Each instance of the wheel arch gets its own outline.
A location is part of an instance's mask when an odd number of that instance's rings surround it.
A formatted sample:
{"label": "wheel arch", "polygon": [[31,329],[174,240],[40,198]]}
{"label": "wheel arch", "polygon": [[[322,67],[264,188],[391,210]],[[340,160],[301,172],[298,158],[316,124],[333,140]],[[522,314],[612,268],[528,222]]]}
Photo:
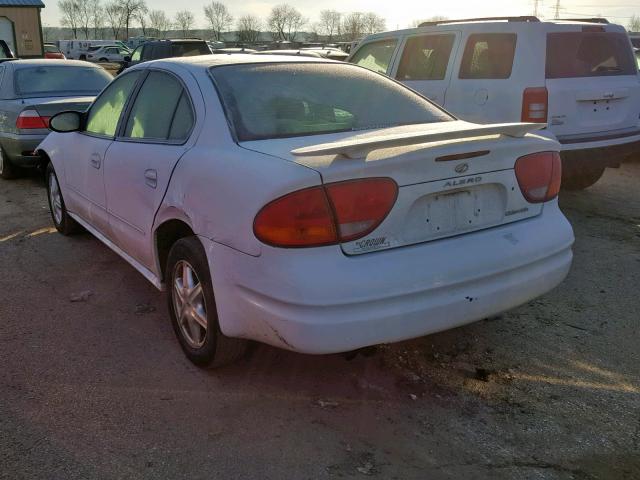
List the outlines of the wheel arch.
{"label": "wheel arch", "polygon": [[185,218],[171,217],[163,220],[154,230],[154,243],[157,268],[161,282],[165,280],[166,270],[166,266],[170,250],[177,241],[183,238],[191,236],[195,236],[195,232],[189,222]]}

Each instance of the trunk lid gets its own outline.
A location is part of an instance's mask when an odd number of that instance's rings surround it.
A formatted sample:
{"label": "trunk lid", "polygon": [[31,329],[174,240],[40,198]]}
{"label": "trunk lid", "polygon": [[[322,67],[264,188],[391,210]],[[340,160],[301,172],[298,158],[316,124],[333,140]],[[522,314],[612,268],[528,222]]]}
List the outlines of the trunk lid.
{"label": "trunk lid", "polygon": [[53,97],[25,98],[23,102],[25,109],[30,108],[35,110],[43,117],[50,117],[60,112],[69,110],[84,111],[91,105],[95,97],[93,96],[83,96],[81,97]]}
{"label": "trunk lid", "polygon": [[594,27],[585,31],[555,32],[547,35],[546,85],[549,97],[549,125],[554,134],[562,140],[565,136],[569,141],[573,135],[576,139],[602,136],[618,131],[623,132],[638,129],[638,119],[640,111],[640,85],[633,53],[628,38],[621,32],[605,31],[603,27]]}
{"label": "trunk lid", "polygon": [[538,215],[542,209],[542,204],[531,204],[524,199],[514,173],[515,160],[521,156],[542,151],[555,151],[559,149],[555,141],[525,133],[544,127],[538,124],[478,125],[457,121],[382,129],[359,134],[349,133],[245,142],[239,144],[245,148],[285,159],[318,171],[324,183],[367,177],[391,177],[399,186],[398,198],[390,213],[378,228],[364,238],[341,244],[345,254],[353,255],[410,245],[480,230]]}

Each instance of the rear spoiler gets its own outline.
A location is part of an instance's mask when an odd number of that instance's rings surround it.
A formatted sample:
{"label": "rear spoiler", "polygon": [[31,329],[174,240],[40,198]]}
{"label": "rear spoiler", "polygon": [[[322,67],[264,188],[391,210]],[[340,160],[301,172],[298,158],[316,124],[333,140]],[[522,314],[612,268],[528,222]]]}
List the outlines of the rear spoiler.
{"label": "rear spoiler", "polygon": [[373,135],[369,136],[357,135],[346,140],[309,146],[292,150],[291,154],[300,157],[327,155],[340,155],[347,158],[360,158],[370,151],[381,148],[387,148],[418,144],[494,135],[502,135],[519,138],[523,137],[528,133],[547,127],[546,123],[515,123],[484,125],[480,125],[459,121],[457,128],[451,128],[449,121],[441,125],[449,128],[432,131],[421,131],[404,133]]}

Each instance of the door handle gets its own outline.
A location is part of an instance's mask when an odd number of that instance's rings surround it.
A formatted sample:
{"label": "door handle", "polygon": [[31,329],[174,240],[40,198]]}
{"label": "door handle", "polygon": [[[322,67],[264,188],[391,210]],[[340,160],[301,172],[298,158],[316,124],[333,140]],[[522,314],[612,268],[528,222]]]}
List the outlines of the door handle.
{"label": "door handle", "polygon": [[101,158],[99,154],[95,153],[91,155],[90,162],[93,168],[100,169],[101,165]]}
{"label": "door handle", "polygon": [[152,169],[149,169],[144,172],[145,182],[145,184],[155,189],[157,186],[157,171]]}

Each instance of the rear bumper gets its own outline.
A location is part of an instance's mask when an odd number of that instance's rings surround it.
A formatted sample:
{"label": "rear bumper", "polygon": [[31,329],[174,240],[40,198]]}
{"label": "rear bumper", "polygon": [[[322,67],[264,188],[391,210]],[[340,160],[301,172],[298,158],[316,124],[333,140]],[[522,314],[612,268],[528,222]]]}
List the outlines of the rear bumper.
{"label": "rear bumper", "polygon": [[470,323],[520,305],[552,289],[564,279],[571,266],[573,235],[571,227],[554,202],[545,206],[543,214],[534,218],[483,231],[409,247],[350,257],[345,256],[337,246],[308,249],[278,249],[264,246],[260,257],[253,257],[206,239],[202,239],[209,258],[221,328],[226,335],[253,339],[287,349],[316,354],[346,351],[374,344],[401,341]]}
{"label": "rear bumper", "polygon": [[598,134],[583,135],[560,136],[556,138],[561,145],[561,154],[564,159],[573,159],[581,161],[588,161],[597,162],[605,166],[610,166],[617,165],[630,156],[640,153],[640,131],[639,127],[608,132],[602,132]]}
{"label": "rear bumper", "polygon": [[578,150],[561,150],[561,156],[563,160],[582,162],[594,162],[606,166],[617,166],[632,156],[640,154],[640,140],[633,141],[635,142]]}
{"label": "rear bumper", "polygon": [[37,166],[40,162],[40,157],[30,153],[35,151],[39,144],[46,138],[46,134],[30,135],[8,134],[3,134],[0,140],[5,153],[10,161],[15,165],[25,167],[30,167]]}

